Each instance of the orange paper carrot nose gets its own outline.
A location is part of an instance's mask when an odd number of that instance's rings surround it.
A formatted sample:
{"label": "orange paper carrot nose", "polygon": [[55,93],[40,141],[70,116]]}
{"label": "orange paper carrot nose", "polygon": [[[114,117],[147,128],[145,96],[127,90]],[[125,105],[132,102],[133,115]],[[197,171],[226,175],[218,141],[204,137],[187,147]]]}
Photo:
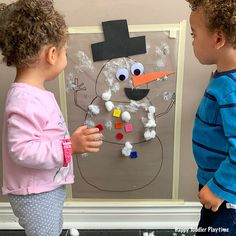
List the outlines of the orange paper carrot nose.
{"label": "orange paper carrot nose", "polygon": [[134,87],[136,87],[153,81],[158,79],[162,78],[171,74],[174,74],[174,72],[153,72],[155,73],[144,74],[137,76],[132,76],[133,84]]}

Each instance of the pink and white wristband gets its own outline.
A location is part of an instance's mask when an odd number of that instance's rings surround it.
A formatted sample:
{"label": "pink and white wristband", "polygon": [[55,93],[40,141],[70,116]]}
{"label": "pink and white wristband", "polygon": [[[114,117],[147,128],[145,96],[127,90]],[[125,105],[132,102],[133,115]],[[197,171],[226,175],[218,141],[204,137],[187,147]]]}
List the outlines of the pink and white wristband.
{"label": "pink and white wristband", "polygon": [[71,139],[63,139],[62,142],[63,151],[64,155],[64,162],[63,167],[67,167],[70,162],[71,162],[72,154],[72,146]]}

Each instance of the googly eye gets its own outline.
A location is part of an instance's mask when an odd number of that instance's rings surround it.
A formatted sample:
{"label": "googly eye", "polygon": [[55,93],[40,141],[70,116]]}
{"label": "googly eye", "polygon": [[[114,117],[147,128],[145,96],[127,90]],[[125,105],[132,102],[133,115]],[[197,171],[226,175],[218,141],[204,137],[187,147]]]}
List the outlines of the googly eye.
{"label": "googly eye", "polygon": [[135,76],[137,76],[143,74],[144,70],[144,66],[140,63],[136,63],[132,65],[131,68],[131,73]]}
{"label": "googly eye", "polygon": [[129,78],[129,74],[128,70],[124,68],[120,68],[116,73],[116,78],[120,81],[124,81],[128,79]]}

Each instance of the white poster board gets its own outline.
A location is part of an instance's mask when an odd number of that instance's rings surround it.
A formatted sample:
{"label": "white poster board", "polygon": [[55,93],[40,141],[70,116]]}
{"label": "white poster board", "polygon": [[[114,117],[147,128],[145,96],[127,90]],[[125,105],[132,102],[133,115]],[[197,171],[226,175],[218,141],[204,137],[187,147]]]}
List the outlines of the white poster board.
{"label": "white poster board", "polygon": [[[147,53],[108,60],[93,62],[91,50],[91,44],[104,41],[102,27],[75,27],[69,28],[68,57],[68,66],[60,77],[60,91],[61,107],[71,132],[77,127],[86,123],[89,127],[101,126],[104,137],[104,143],[99,153],[78,155],[74,159],[74,165],[76,180],[71,189],[70,196],[76,199],[153,199],[159,200],[168,199],[178,199],[180,138],[183,72],[186,22],[184,21],[178,24],[164,25],[129,25],[129,37],[145,36]],[[156,72],[174,72],[168,76],[163,77],[144,85],[145,91],[149,90],[147,95],[135,95],[135,100],[129,99],[124,92],[127,87],[133,89],[131,77],[133,64],[141,63],[144,68],[144,73],[148,74]],[[125,81],[116,80],[120,69],[125,69],[130,73]],[[109,111],[105,104],[107,99],[107,95],[114,107]],[[122,116],[124,112],[128,113],[128,121],[123,121]],[[123,155],[131,150],[132,155]],[[139,100],[138,96],[144,96]]]}

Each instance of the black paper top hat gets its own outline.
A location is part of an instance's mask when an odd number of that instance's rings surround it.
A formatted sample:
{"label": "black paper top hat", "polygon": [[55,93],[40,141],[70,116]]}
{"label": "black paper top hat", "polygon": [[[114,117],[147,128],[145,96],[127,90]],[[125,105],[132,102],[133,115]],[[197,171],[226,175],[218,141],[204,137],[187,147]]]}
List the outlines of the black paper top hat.
{"label": "black paper top hat", "polygon": [[146,52],[145,36],[142,36],[130,38],[129,35],[127,21],[125,20],[114,20],[112,21],[102,22],[102,26],[103,28],[105,41],[93,44],[91,46],[93,58],[93,61],[98,61],[128,56],[147,53]]}

